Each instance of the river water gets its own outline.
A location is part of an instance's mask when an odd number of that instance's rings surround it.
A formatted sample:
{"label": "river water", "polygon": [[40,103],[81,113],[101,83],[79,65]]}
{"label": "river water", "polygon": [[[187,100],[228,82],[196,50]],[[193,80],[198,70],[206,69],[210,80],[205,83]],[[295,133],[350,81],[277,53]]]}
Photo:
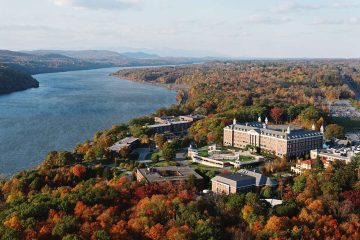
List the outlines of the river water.
{"label": "river water", "polygon": [[8,176],[20,170],[35,166],[41,162],[50,150],[73,150],[76,144],[91,138],[96,132],[110,127],[114,124],[125,123],[131,118],[148,114],[153,112],[157,109],[175,103],[175,92],[159,87],[137,83],[109,76],[110,73],[114,72],[120,68],[101,69],[65,72],[57,73],[41,74],[33,76],[40,82],[40,88],[23,91],[0,96],[0,174]]}

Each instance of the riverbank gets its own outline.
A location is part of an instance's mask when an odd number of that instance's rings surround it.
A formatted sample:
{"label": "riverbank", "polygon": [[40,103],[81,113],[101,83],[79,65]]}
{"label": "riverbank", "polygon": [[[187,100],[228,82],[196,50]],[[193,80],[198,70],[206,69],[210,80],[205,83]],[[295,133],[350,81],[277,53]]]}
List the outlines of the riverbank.
{"label": "riverbank", "polygon": [[2,66],[0,63],[0,95],[7,94],[14,92],[26,90],[32,88],[38,88],[39,86],[39,82],[30,75],[28,74],[16,71],[15,70],[8,67]]}
{"label": "riverbank", "polygon": [[2,154],[0,158],[0,172],[9,176],[22,170],[35,166],[41,162],[49,151],[56,150],[73,150],[76,145],[92,138],[96,132],[105,130],[116,124],[126,123],[133,118],[153,113],[158,109],[176,103],[175,97],[176,93],[163,88],[138,83],[109,76],[109,74],[120,68],[105,68],[107,69],[86,70],[35,75],[42,87],[0,96],[0,150]]}

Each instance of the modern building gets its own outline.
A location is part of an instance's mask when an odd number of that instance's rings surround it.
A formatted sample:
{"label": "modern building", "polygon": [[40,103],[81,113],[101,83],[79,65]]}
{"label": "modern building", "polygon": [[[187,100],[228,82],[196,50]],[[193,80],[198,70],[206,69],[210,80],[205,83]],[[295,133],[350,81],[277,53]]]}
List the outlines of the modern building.
{"label": "modern building", "polygon": [[278,156],[296,157],[306,155],[313,149],[321,149],[323,144],[323,126],[320,131],[315,130],[315,126],[313,126],[312,130],[308,130],[292,126],[280,125],[269,125],[266,118],[263,124],[260,117],[257,122],[251,122],[238,124],[234,118],[233,124],[224,128],[224,146],[230,146],[244,149],[250,146],[254,147],[262,151],[272,153]]}
{"label": "modern building", "polygon": [[199,115],[188,115],[184,116],[177,116],[179,117],[169,116],[155,117],[154,119],[156,123],[151,125],[147,125],[146,127],[153,130],[156,133],[162,134],[165,133],[172,133],[178,135],[182,135],[187,133],[188,128],[190,128],[193,123],[203,118],[205,116]]}
{"label": "modern building", "polygon": [[219,194],[228,194],[240,192],[247,192],[256,190],[264,186],[277,187],[277,182],[267,177],[262,174],[255,171],[248,170],[242,169],[235,173],[229,172],[230,173],[225,173],[218,175],[211,179],[212,187],[212,192]]}
{"label": "modern building", "polygon": [[327,160],[331,162],[337,161],[346,163],[347,164],[351,162],[355,159],[356,155],[360,153],[360,145],[358,146],[354,146],[350,147],[322,149],[321,150],[315,149],[310,151],[310,157],[311,159],[315,159],[319,156],[321,160]]}
{"label": "modern building", "polygon": [[203,179],[202,177],[191,168],[189,167],[168,166],[166,167],[159,167],[145,168],[137,169],[136,177],[138,182],[144,181],[148,183],[163,182],[167,181],[174,182],[183,181],[187,181],[191,178],[194,178],[196,182],[202,183]]}
{"label": "modern building", "polygon": [[[191,158],[192,162],[213,167],[223,168],[231,166],[238,168],[244,165],[258,164],[258,163],[262,162],[266,159],[261,156],[253,155],[247,151],[237,152],[233,150],[225,153],[221,153],[221,149],[218,149],[216,145],[212,145],[208,147],[208,156],[203,156],[199,153],[198,149],[196,149],[191,146],[188,149],[188,157]],[[251,156],[255,160],[243,162],[239,160],[241,156]]]}
{"label": "modern building", "polygon": [[127,137],[125,138],[120,140],[110,147],[107,149],[111,152],[117,152],[117,153],[121,150],[126,147],[130,151],[132,151],[135,146],[139,143],[139,138],[131,137]]}

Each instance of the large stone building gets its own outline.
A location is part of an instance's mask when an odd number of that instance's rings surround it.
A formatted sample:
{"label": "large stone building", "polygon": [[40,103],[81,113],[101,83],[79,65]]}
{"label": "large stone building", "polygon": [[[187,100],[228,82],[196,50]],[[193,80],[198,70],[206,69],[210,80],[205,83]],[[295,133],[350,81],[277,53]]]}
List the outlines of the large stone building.
{"label": "large stone building", "polygon": [[310,150],[315,149],[321,149],[323,144],[323,126],[320,131],[315,131],[315,126],[313,126],[312,130],[308,130],[284,125],[268,125],[267,118],[263,124],[260,117],[257,122],[252,122],[240,124],[237,124],[235,118],[233,124],[224,128],[224,146],[231,146],[244,149],[249,146],[255,147],[262,151],[276,154],[278,156],[284,156],[293,157],[302,156],[310,153]]}

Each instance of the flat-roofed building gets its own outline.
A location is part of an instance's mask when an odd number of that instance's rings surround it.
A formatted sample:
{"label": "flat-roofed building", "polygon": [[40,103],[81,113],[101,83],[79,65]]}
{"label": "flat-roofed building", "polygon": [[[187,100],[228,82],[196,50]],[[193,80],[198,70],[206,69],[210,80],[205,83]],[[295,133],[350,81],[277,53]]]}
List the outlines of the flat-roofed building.
{"label": "flat-roofed building", "polygon": [[126,147],[130,152],[139,142],[139,138],[131,137],[126,137],[115,143],[115,144],[108,148],[109,151],[112,152],[118,152],[124,148]]}
{"label": "flat-roofed building", "polygon": [[293,126],[279,125],[268,125],[267,120],[263,124],[260,118],[258,122],[252,122],[237,124],[235,118],[233,124],[224,128],[224,146],[231,146],[244,149],[248,146],[252,146],[257,148],[261,151],[272,153],[278,156],[284,156],[293,157],[302,156],[310,153],[310,150],[315,149],[321,149],[323,144],[323,131],[316,131],[314,125],[312,130],[301,129]]}
{"label": "flat-roofed building", "polygon": [[277,182],[262,174],[257,172],[243,169],[235,173],[229,172],[230,173],[225,173],[218,175],[211,179],[212,187],[212,192],[220,194],[228,194],[240,192],[246,192],[253,191],[260,188],[264,186],[277,187]]}
{"label": "flat-roofed building", "polygon": [[165,133],[172,133],[178,135],[182,135],[187,133],[188,128],[190,128],[193,123],[203,118],[203,116],[201,115],[188,115],[184,116],[177,116],[179,117],[169,116],[155,117],[154,119],[156,123],[155,124],[147,125],[146,127],[153,130],[156,133],[162,134]]}
{"label": "flat-roofed building", "polygon": [[191,168],[187,166],[188,167],[171,166],[168,166],[164,167],[159,167],[145,168],[137,169],[136,177],[138,182],[144,181],[148,183],[163,182],[167,181],[174,182],[183,181],[187,181],[191,178],[195,178],[195,181],[200,182],[202,183],[203,179],[202,177]]}
{"label": "flat-roofed building", "polygon": [[310,155],[311,159],[315,159],[318,157],[323,160],[326,160],[332,162],[339,161],[347,164],[352,162],[355,158],[356,155],[360,153],[360,146],[355,146],[351,147],[337,149],[333,149],[331,148],[329,149],[323,149],[319,150],[317,149],[311,150]]}

